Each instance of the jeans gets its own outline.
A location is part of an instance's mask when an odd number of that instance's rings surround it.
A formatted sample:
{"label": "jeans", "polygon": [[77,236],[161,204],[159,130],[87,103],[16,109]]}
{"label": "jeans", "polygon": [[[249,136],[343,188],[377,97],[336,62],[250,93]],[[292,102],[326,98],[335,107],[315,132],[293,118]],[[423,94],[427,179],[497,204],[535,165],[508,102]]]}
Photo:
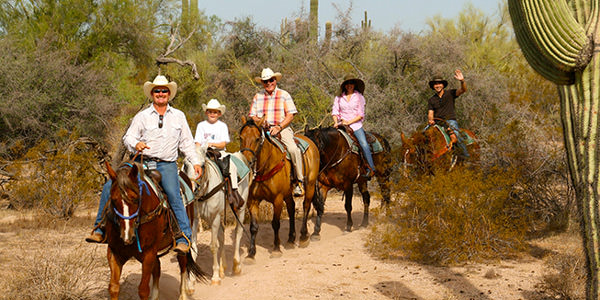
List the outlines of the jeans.
{"label": "jeans", "polygon": [[[162,174],[161,184],[164,190],[167,195],[168,201],[175,215],[181,230],[186,237],[190,238],[192,234],[189,220],[181,197],[178,175],[178,168],[176,162],[157,162],[157,170]],[[104,184],[100,199],[99,208],[95,223],[95,227],[102,221],[102,213],[110,195],[110,190],[112,183],[111,179]],[[177,243],[183,242],[183,243],[188,244],[187,240],[183,237],[177,239]],[[94,231],[103,234],[102,230],[98,228]]]}
{"label": "jeans", "polygon": [[466,158],[470,157],[463,139],[462,138],[461,134],[459,132],[459,126],[457,120],[447,120],[447,122],[450,127],[454,132],[457,138],[458,142],[456,146],[461,150],[463,156]]}
{"label": "jeans", "polygon": [[373,172],[375,172],[375,167],[369,145],[366,139],[366,136],[363,128],[362,127],[357,130],[354,131],[354,134],[358,141],[366,159]]}

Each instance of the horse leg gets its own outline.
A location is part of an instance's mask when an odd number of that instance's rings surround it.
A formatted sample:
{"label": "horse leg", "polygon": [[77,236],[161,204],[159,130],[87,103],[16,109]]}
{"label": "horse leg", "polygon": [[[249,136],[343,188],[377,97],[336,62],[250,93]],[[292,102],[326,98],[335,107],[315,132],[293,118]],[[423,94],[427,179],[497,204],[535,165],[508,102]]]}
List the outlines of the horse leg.
{"label": "horse leg", "polygon": [[322,216],[324,212],[324,205],[325,201],[329,188],[323,185],[320,185],[320,188],[318,187],[315,188],[316,194],[313,198],[313,205],[317,213],[314,228],[313,234],[311,236],[312,241],[320,241],[320,235],[322,219]]}
{"label": "horse leg", "polygon": [[248,201],[249,205],[250,223],[250,233],[251,233],[249,246],[248,250],[248,254],[244,262],[248,264],[255,264],[256,244],[256,236],[259,228],[258,223],[256,218],[257,218],[259,211],[258,203],[249,199]]}
{"label": "horse leg", "polygon": [[391,193],[389,179],[389,175],[386,170],[386,174],[380,175],[382,176],[377,176],[377,180],[379,185],[382,196],[381,206],[382,208],[389,205],[391,200]]}
{"label": "horse leg", "polygon": [[358,186],[362,196],[363,202],[363,217],[361,225],[361,227],[367,227],[368,225],[369,214],[370,200],[370,195],[368,190],[367,181],[363,181],[358,183]]}
{"label": "horse leg", "polygon": [[239,218],[239,223],[236,224],[235,231],[234,243],[233,254],[233,266],[232,271],[234,275],[240,275],[241,273],[240,247],[244,229],[243,225],[245,217],[245,204],[239,211],[238,220]]}
{"label": "horse leg", "polygon": [[158,300],[159,298],[159,284],[160,274],[161,272],[160,261],[157,256],[156,261],[156,262],[152,271],[152,283],[150,295],[150,299],[153,300]]}
{"label": "horse leg", "polygon": [[[273,204],[273,218],[271,223],[274,234],[274,243],[273,250],[271,254],[271,258],[280,257],[282,253],[281,254],[280,243],[279,233],[280,225],[280,220],[283,204],[283,196],[280,194],[275,197]],[[290,228],[292,224],[290,217]]]}
{"label": "horse leg", "polygon": [[221,214],[217,213],[212,216],[213,218],[211,225],[211,236],[210,249],[213,256],[212,278],[211,283],[213,285],[220,285],[221,279],[219,275],[220,271],[219,256],[219,248],[218,241],[219,237],[218,237],[221,225]]}
{"label": "horse leg", "polygon": [[347,215],[347,221],[345,231],[347,232],[351,232],[353,224],[351,213],[352,209],[353,187],[351,185],[349,188],[344,191],[344,198],[345,203],[344,205]]}
{"label": "horse leg", "polygon": [[294,248],[295,244],[296,233],[295,230],[295,202],[292,196],[288,198],[290,199],[286,199],[285,204],[286,202],[286,208],[289,218],[289,229],[288,240],[286,244],[286,249],[290,249]]}
{"label": "horse leg", "polygon": [[124,263],[113,254],[110,247],[107,247],[107,257],[111,273],[109,285],[109,292],[111,300],[118,300],[119,293],[120,289],[120,279],[122,268]]}
{"label": "horse leg", "polygon": [[[149,298],[150,293],[150,289],[149,284],[151,276],[154,273],[158,259],[154,251],[150,250],[143,253],[142,262],[142,274],[139,286],[138,287],[138,292],[140,299],[145,300]],[[155,280],[155,284],[157,284],[160,278],[156,277]]]}
{"label": "horse leg", "polygon": [[187,285],[189,276],[190,276],[187,268],[188,260],[188,255],[178,255],[177,258],[180,270],[180,295],[178,299],[179,300],[188,300],[188,295],[190,294],[190,290]]}
{"label": "horse leg", "polygon": [[218,234],[218,243],[219,263],[220,267],[219,268],[219,276],[221,279],[225,278],[225,269],[227,268],[225,260],[225,232],[224,221],[220,223],[220,225]]}

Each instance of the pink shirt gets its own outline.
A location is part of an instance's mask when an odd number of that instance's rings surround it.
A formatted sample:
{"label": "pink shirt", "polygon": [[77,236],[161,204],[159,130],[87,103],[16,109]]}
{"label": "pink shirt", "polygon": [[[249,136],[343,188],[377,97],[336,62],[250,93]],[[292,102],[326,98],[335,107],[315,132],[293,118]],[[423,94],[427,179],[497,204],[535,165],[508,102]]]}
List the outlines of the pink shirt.
{"label": "pink shirt", "polygon": [[365,100],[363,96],[360,92],[356,91],[351,95],[349,102],[345,93],[340,96],[336,96],[333,103],[332,110],[332,116],[337,116],[339,120],[349,120],[353,119],[357,116],[361,116],[363,118],[356,122],[349,125],[353,130],[357,130],[362,128],[363,124],[364,116]]}

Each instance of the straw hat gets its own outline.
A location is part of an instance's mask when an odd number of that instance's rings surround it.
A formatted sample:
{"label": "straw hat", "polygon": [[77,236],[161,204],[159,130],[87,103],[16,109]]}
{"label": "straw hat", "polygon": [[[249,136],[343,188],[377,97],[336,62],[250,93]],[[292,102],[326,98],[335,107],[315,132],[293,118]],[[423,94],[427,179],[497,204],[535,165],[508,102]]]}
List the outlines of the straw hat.
{"label": "straw hat", "polygon": [[278,72],[274,73],[270,68],[266,68],[262,70],[261,75],[260,77],[255,77],[255,81],[258,83],[262,83],[263,80],[267,80],[273,77],[275,77],[278,82],[281,79],[282,75],[282,74]]}
{"label": "straw hat", "polygon": [[173,99],[175,96],[177,92],[177,85],[174,81],[169,82],[166,77],[162,75],[157,75],[152,83],[148,81],[144,83],[143,89],[145,96],[151,99],[152,99],[152,90],[157,86],[164,86],[168,88],[170,92],[169,97],[169,101]]}
{"label": "straw hat", "polygon": [[345,92],[344,85],[348,83],[353,83],[354,85],[354,89],[358,91],[362,94],[364,94],[365,84],[363,81],[352,74],[349,74],[344,77],[342,84],[341,82],[340,89],[338,95],[340,96]]}
{"label": "straw hat", "polygon": [[442,83],[445,89],[448,84],[448,82],[446,80],[442,79],[442,76],[434,76],[430,82],[429,80],[429,85],[432,90],[434,85],[434,84],[438,83]]}
{"label": "straw hat", "polygon": [[212,99],[206,104],[202,104],[202,107],[204,111],[208,110],[209,109],[214,110],[218,110],[222,113],[220,114],[224,114],[226,109],[225,105],[221,105],[217,99]]}

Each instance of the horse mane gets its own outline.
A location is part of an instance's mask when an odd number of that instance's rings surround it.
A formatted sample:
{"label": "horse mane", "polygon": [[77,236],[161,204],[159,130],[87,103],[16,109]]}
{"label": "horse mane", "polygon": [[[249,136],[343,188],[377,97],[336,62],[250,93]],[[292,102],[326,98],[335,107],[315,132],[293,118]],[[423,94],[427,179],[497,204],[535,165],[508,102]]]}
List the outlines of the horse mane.
{"label": "horse mane", "polygon": [[322,143],[325,145],[335,142],[334,138],[336,137],[338,133],[338,129],[337,129],[333,127],[327,127],[323,128],[319,127],[318,129],[320,138]]}
{"label": "horse mane", "polygon": [[[132,190],[138,193],[139,189],[137,183],[134,183],[129,176],[131,169],[135,165],[138,171],[138,176],[141,176],[139,172],[143,172],[143,166],[139,163],[133,163],[133,164],[125,162],[121,164],[119,168],[116,171],[117,176],[116,181],[118,187],[122,195],[127,195],[126,190]],[[122,197],[125,201],[129,202],[131,200],[127,197]]]}

